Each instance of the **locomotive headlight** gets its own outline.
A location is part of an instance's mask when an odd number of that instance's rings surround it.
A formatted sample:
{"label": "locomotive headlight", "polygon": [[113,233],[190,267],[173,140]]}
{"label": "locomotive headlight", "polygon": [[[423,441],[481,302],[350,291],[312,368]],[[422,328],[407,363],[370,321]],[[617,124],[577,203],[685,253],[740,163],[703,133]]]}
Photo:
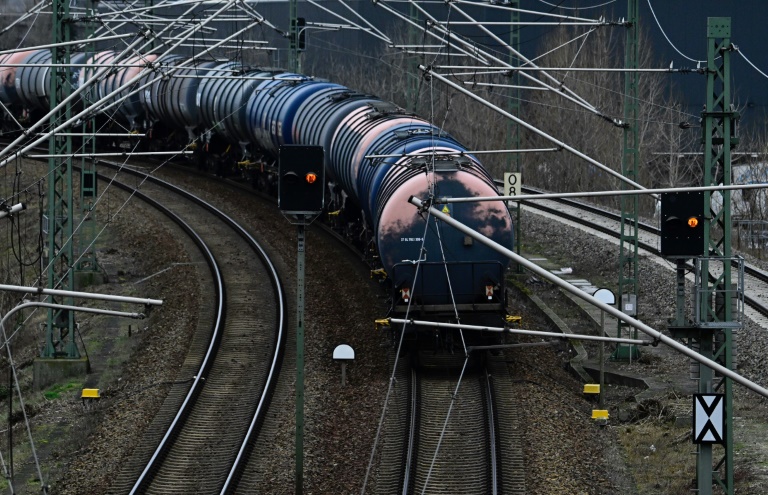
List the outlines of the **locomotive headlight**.
{"label": "locomotive headlight", "polygon": [[317,174],[313,172],[309,172],[305,175],[305,179],[308,184],[313,184],[316,182],[317,178]]}

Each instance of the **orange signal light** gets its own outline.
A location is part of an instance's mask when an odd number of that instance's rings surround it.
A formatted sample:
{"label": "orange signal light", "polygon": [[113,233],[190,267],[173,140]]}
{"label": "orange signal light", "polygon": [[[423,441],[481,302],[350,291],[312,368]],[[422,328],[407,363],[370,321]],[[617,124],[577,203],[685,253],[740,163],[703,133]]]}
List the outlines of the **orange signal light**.
{"label": "orange signal light", "polygon": [[687,225],[691,228],[693,228],[697,227],[699,222],[698,218],[694,217],[689,217],[687,221]]}
{"label": "orange signal light", "polygon": [[317,174],[313,172],[310,172],[306,174],[305,179],[308,184],[312,184],[316,182],[317,178]]}

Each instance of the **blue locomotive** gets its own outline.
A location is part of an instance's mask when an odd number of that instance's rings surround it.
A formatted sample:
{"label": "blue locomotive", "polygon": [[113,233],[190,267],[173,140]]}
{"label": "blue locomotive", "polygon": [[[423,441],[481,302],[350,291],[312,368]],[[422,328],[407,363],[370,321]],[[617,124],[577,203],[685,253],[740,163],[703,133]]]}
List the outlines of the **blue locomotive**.
{"label": "blue locomotive", "polygon": [[[113,98],[125,98],[118,108],[110,110],[110,118],[124,129],[142,130],[150,136],[149,146],[173,150],[180,144],[194,149],[202,164],[239,169],[263,187],[273,186],[276,176],[276,159],[280,145],[318,145],[324,147],[331,209],[346,220],[340,222],[351,236],[370,248],[392,288],[392,311],[402,313],[408,307],[410,315],[470,313],[502,313],[505,308],[505,272],[509,260],[494,251],[421,212],[407,202],[409,198],[495,196],[498,188],[480,162],[462,145],[444,131],[425,120],[379,98],[355,92],[343,86],[275,69],[246,68],[232,61],[189,62],[178,56],[127,58],[95,84],[88,97],[93,102],[114,94]],[[50,68],[42,66],[52,57],[46,49],[0,56],[0,101],[21,115],[47,109]],[[513,222],[504,201],[442,204],[442,211],[508,248],[513,246]],[[86,66],[72,74],[75,89],[116,57],[114,52],[78,53],[71,57]],[[33,67],[9,67],[4,64],[38,64]]]}

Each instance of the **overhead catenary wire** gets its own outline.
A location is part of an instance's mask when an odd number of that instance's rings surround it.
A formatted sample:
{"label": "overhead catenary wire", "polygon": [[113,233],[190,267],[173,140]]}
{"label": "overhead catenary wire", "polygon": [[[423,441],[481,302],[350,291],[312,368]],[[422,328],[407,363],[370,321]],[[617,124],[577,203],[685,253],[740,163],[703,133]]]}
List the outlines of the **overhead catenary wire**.
{"label": "overhead catenary wire", "polygon": [[475,239],[509,258],[535,274],[555,284],[559,287],[641,331],[654,339],[699,362],[726,377],[740,384],[764,397],[768,398],[768,390],[754,382],[715,361],[704,357],[695,351],[608,304],[604,303],[577,287],[565,281],[492,240],[469,228],[449,216],[442,213],[437,209],[426,204],[418,198],[412,197],[409,202],[419,208],[427,208],[431,214]]}
{"label": "overhead catenary wire", "polygon": [[[30,430],[30,435],[29,437],[32,444],[33,455],[35,459],[36,464],[40,465],[34,448],[34,443],[33,439],[31,435],[31,431]],[[24,415],[25,419],[25,423],[27,426],[28,431],[29,429],[29,422],[26,416],[26,412],[23,410]],[[42,481],[44,479],[40,470],[38,466],[39,475],[39,479]],[[79,225],[78,228],[73,231],[73,234],[79,229]],[[10,357],[10,348],[8,351]],[[92,245],[94,241],[95,243],[95,238],[91,244]],[[106,225],[102,230],[106,229]],[[70,243],[70,240],[65,241]],[[85,220],[85,218],[83,218],[83,223]],[[14,372],[15,374],[15,368],[13,368]],[[74,262],[73,264],[70,266],[74,266]],[[22,409],[23,407],[23,401],[22,403]],[[44,487],[44,491],[46,491],[45,489]],[[90,248],[90,247],[91,246],[87,247]],[[82,221],[81,224],[82,226]]]}
{"label": "overhead catenary wire", "polygon": [[637,189],[645,189],[645,187],[626,177],[603,164],[541,130],[504,110],[458,85],[441,75],[436,73],[431,69],[424,66],[419,66],[422,70],[440,80],[450,86],[469,95],[474,99],[518,124],[535,133],[593,165],[623,182]]}
{"label": "overhead catenary wire", "polygon": [[[549,84],[524,72],[519,73],[523,77],[529,79],[532,83],[537,84],[565,98],[595,114],[609,120],[614,120],[598,111],[596,107],[577,95],[567,86],[549,74],[543,69],[541,74],[555,84]],[[474,57],[483,64],[489,65],[491,60],[500,65],[508,65],[504,60],[484,51],[480,51],[477,47],[466,42],[454,33],[447,33],[453,41],[473,47],[473,52],[467,52],[471,55],[477,55],[482,54],[483,58]],[[481,25],[477,26],[502,45],[512,54],[527,63],[531,62],[527,58]]]}
{"label": "overhead catenary wire", "polygon": [[667,35],[660,22],[651,3],[651,0],[647,0],[648,5],[652,15],[660,31],[667,42],[679,55],[688,60],[697,63],[697,64],[706,63],[706,60],[698,60],[690,57],[686,55],[681,51],[677,47],[670,39]]}
{"label": "overhead catenary wire", "polygon": [[[78,122],[83,118],[92,115],[95,108],[100,111],[104,111],[117,106],[134,94],[135,94],[154,83],[150,81],[133,89],[123,96],[116,99],[114,98],[124,92],[134,84],[145,76],[145,71],[142,71],[119,87],[92,104],[92,106],[83,110],[65,122],[60,124],[44,136],[32,141],[19,151],[8,157],[11,149],[22,141],[22,137],[19,138],[0,152],[0,167],[6,165],[13,156],[17,156],[22,154],[44,141],[47,137],[54,133],[68,128],[74,123]],[[201,53],[179,64],[167,69],[170,73],[186,67],[187,65],[224,42],[222,41]],[[90,78],[91,84],[95,83],[95,78]],[[173,46],[165,53],[169,53],[176,46]],[[237,0],[228,0],[229,5]],[[189,34],[190,37],[195,31],[194,29]],[[238,32],[230,37],[238,36]],[[245,30],[252,26],[248,26],[241,31]],[[106,73],[106,68],[103,69]],[[38,125],[43,121],[41,120]]]}

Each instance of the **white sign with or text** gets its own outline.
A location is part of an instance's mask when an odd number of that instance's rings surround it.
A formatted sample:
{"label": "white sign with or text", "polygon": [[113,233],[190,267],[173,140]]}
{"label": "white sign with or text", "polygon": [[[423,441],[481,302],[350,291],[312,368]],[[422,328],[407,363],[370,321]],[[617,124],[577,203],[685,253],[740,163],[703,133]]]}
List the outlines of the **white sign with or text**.
{"label": "white sign with or text", "polygon": [[522,184],[521,173],[513,173],[506,172],[504,175],[504,196],[518,196],[522,194]]}

